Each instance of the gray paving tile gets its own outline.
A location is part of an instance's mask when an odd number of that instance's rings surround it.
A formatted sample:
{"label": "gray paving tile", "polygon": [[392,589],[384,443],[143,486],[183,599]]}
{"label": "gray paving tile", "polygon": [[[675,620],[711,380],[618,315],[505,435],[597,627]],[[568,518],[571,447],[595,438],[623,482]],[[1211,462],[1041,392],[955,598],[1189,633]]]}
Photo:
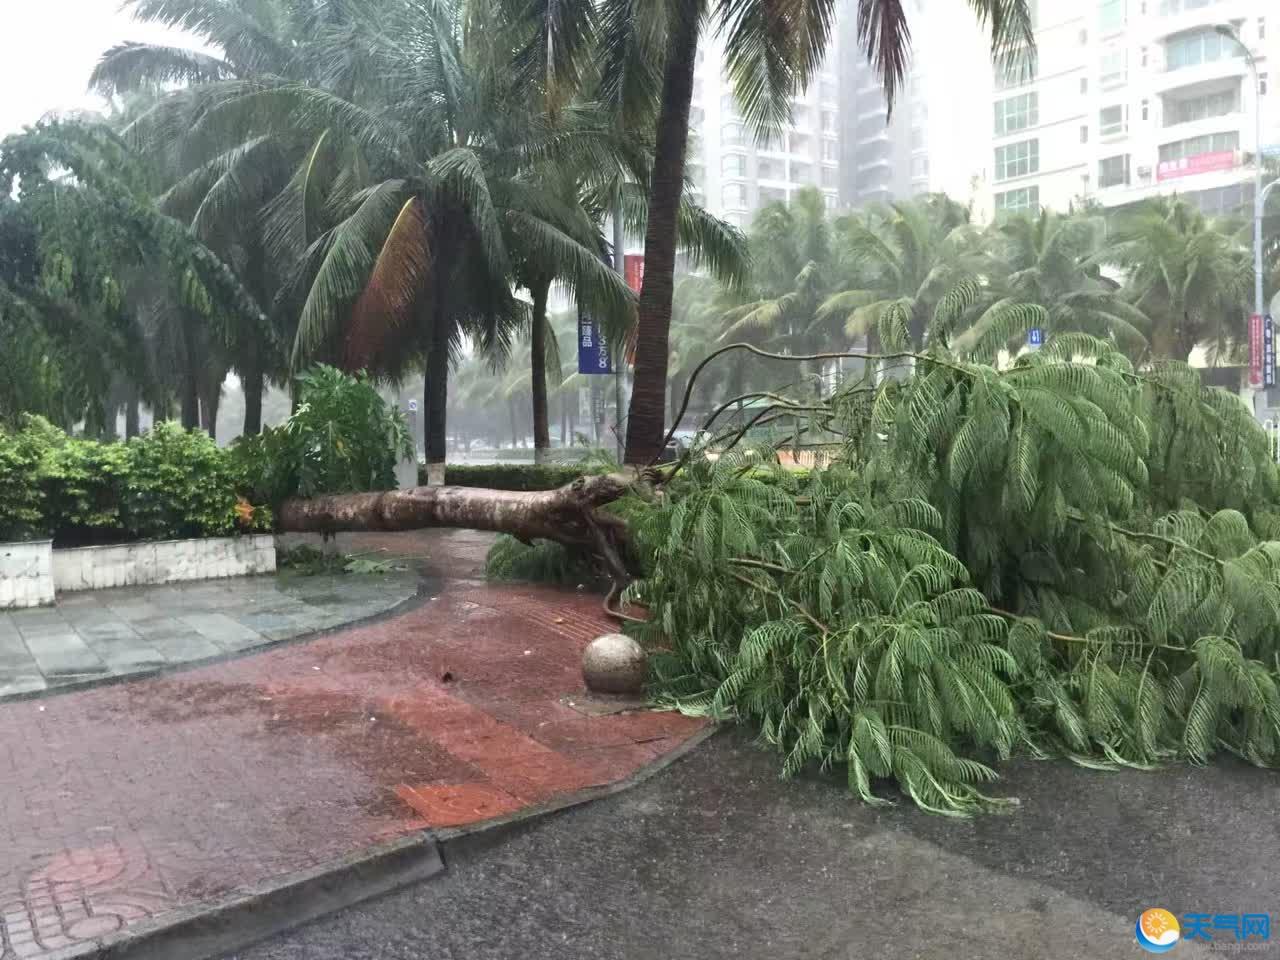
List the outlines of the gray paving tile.
{"label": "gray paving tile", "polygon": [[262,642],[262,635],[224,613],[216,612],[189,613],[179,618],[189,628],[227,650],[237,650],[253,644]]}
{"label": "gray paving tile", "polygon": [[102,674],[108,671],[107,666],[77,633],[69,630],[64,633],[37,634],[27,638],[27,645],[41,673],[50,681],[56,676],[85,676]]}
{"label": "gray paving tile", "polygon": [[113,603],[107,609],[117,618],[129,622],[151,619],[161,615],[160,609],[154,604],[141,599],[126,603]]}

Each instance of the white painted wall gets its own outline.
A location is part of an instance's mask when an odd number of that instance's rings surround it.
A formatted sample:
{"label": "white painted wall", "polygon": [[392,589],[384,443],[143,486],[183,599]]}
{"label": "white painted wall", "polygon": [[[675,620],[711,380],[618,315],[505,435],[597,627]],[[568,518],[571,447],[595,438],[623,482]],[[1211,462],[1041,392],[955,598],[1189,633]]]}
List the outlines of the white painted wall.
{"label": "white painted wall", "polygon": [[54,590],[52,574],[51,541],[38,542],[0,543],[0,610],[46,605],[54,602]]}

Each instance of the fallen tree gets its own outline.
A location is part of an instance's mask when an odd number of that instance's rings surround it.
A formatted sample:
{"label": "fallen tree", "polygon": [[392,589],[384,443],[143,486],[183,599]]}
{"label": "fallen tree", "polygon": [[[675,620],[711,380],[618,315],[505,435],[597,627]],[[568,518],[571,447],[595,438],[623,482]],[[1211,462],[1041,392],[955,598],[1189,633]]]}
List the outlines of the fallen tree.
{"label": "fallen tree", "polygon": [[622,558],[625,527],[618,517],[599,512],[597,508],[621,498],[634,484],[627,474],[586,475],[554,490],[525,492],[454,486],[423,486],[394,491],[323,495],[311,498],[293,497],[279,507],[278,517],[280,529],[293,532],[400,531],[431,527],[467,528],[508,534],[526,543],[545,539],[573,548],[597,549],[614,575],[626,575]]}

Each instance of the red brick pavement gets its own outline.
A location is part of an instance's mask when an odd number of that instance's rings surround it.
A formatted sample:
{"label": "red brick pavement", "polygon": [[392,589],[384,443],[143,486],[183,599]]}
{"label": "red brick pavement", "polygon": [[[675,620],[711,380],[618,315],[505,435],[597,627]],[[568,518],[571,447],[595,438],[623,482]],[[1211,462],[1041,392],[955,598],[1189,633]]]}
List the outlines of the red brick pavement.
{"label": "red brick pavement", "polygon": [[539,588],[450,582],[438,597],[394,619],[192,671],[0,706],[0,957],[29,958],[305,869],[424,828],[473,824],[629,776],[700,730],[700,722],[671,714],[641,713],[588,717],[564,705],[562,697],[581,693],[580,651],[590,638],[611,628],[596,597]]}

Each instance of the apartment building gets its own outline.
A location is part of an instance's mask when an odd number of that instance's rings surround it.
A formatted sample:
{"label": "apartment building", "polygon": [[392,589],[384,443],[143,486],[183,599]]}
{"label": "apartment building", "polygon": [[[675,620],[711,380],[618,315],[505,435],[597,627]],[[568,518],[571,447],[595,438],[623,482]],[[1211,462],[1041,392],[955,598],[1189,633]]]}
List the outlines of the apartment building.
{"label": "apartment building", "polygon": [[[1115,207],[1161,193],[1183,193],[1210,213],[1235,212],[1251,204],[1254,155],[1280,148],[1280,101],[1272,87],[1272,74],[1280,53],[1280,7],[1271,0],[1085,0],[1075,3],[1041,0],[1038,11],[1036,56],[1016,67],[992,69],[989,161],[971,174],[981,184],[982,206],[994,213],[1045,208],[1063,209],[1084,199]],[[1261,142],[1255,128],[1261,109]]]}
{"label": "apartment building", "polygon": [[795,192],[808,185],[822,190],[828,209],[835,210],[839,204],[840,133],[839,128],[840,103],[834,50],[828,55],[827,64],[804,93],[793,98],[792,121],[786,128],[759,142],[741,116],[725,70],[721,38],[713,32],[705,35],[698,51],[690,125],[691,139],[686,172],[700,190],[706,208],[740,227],[748,227],[754,211],[773,201],[788,201]]}

